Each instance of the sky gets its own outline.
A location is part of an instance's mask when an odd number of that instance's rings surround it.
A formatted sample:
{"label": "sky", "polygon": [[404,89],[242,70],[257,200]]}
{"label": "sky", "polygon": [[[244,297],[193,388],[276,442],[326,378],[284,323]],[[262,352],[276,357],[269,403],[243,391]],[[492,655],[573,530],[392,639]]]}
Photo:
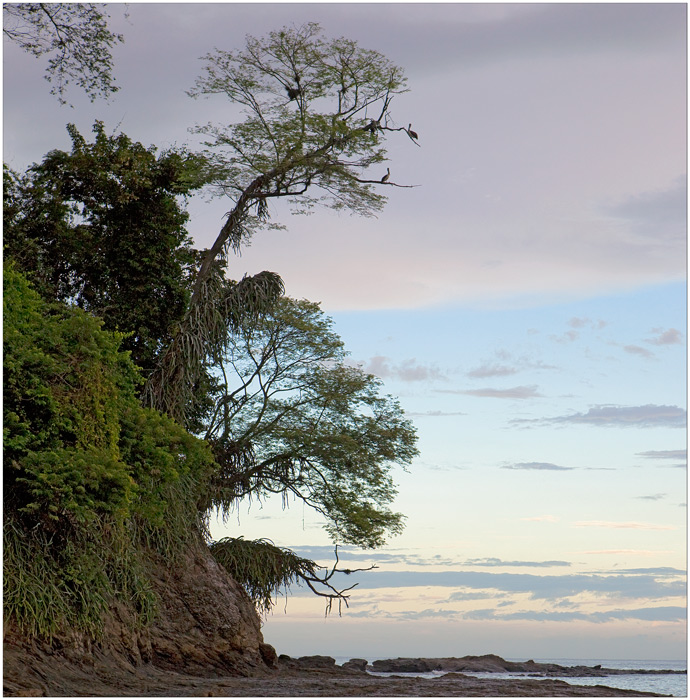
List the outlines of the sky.
{"label": "sky", "polygon": [[[118,93],[108,102],[91,103],[74,89],[67,96],[74,107],[59,106],[42,77],[44,65],[10,45],[4,48],[3,158],[20,171],[54,148],[69,149],[68,121],[88,135],[94,120],[159,148],[197,144],[190,126],[231,119],[233,111],[223,99],[190,99],[187,94],[212,48],[241,49],[246,36],[316,20],[328,36],[345,36],[382,53],[406,70],[410,92],[393,100],[393,119],[418,131],[420,148],[405,138],[388,144],[392,180],[415,188],[390,188],[388,204],[374,219],[322,210],[303,218],[274,206],[270,213],[286,230],[260,232],[229,268],[231,278],[268,269],[281,273],[289,296],[319,301],[351,353],[349,360],[381,378],[418,428],[420,454],[407,471],[393,470],[399,492],[393,507],[407,515],[405,532],[377,551],[339,547],[343,566],[379,568],[346,579],[358,583],[343,614],[324,617],[324,601],[294,587],[264,620],[263,635],[281,653],[349,657],[440,656],[493,653],[509,658],[677,659],[686,655],[686,104],[686,6],[682,4],[406,4],[132,3],[110,6],[111,26],[126,38],[114,52]],[[326,565],[333,564],[333,548],[318,516],[296,503],[284,511],[279,500],[243,507],[226,523],[213,523],[212,536],[266,537]],[[200,247],[212,244],[229,202],[198,197],[189,202],[189,229]]]}

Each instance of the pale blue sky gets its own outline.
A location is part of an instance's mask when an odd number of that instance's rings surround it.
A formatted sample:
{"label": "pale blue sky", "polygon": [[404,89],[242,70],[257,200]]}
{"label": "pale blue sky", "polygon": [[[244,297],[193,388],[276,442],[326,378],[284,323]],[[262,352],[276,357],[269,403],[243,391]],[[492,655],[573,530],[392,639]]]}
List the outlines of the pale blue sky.
{"label": "pale blue sky", "polygon": [[[421,454],[408,473],[398,472],[398,508],[408,516],[406,531],[379,552],[342,549],[343,560],[381,568],[361,575],[348,611],[324,621],[322,601],[295,593],[266,620],[263,634],[281,653],[361,656],[499,654],[510,657],[682,658],[685,652],[686,482],[686,7],[681,4],[207,4],[131,4],[124,20],[121,6],[111,5],[114,26],[127,40],[116,52],[116,74],[122,89],[108,105],[71,94],[75,109],[61,107],[49,95],[40,64],[9,46],[4,53],[4,160],[20,170],[52,148],[69,148],[68,120],[87,135],[95,118],[149,145],[194,144],[187,127],[233,116],[223,100],[191,100],[185,94],[202,68],[198,58],[214,48],[240,48],[246,33],[258,35],[286,24],[319,21],[328,35],[343,35],[382,52],[406,69],[411,92],[393,101],[393,115],[403,127],[412,121],[421,149],[404,139],[389,146],[393,179],[414,189],[394,189],[379,218],[363,220],[326,211],[301,219],[276,207],[271,212],[288,230],[260,233],[229,272],[234,277],[268,268],[282,274],[290,295],[322,302],[356,362],[381,377],[418,426]],[[269,502],[214,528],[214,533],[264,537],[328,564],[332,550],[318,518],[298,505],[286,511]],[[214,240],[229,203],[198,198],[190,203],[190,229],[201,246]]]}

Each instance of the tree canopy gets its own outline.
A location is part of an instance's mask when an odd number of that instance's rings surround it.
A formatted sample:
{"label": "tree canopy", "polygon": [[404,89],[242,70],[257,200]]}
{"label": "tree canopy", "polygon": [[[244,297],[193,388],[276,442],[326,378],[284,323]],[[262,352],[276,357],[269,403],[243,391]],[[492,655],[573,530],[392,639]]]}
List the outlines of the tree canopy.
{"label": "tree canopy", "polygon": [[[190,92],[193,97],[222,95],[241,108],[245,120],[229,126],[207,124],[196,129],[206,137],[206,180],[217,194],[229,199],[232,207],[213,245],[203,253],[193,286],[188,316],[180,326],[191,338],[207,335],[207,328],[198,322],[200,309],[213,304],[214,285],[209,282],[232,252],[238,252],[260,226],[271,225],[270,201],[285,198],[297,212],[307,212],[318,204],[370,216],[380,210],[386,199],[377,189],[396,185],[380,170],[373,174],[369,171],[386,160],[385,135],[399,131],[414,142],[413,131],[395,125],[390,109],[393,97],[406,91],[404,72],[377,51],[360,48],[353,40],[324,38],[319,24],[311,23],[300,27],[285,28],[261,38],[248,37],[244,51],[215,51],[207,56],[205,71]],[[184,420],[185,382],[175,367],[197,365],[205,360],[199,353],[188,354],[183,346],[172,348],[161,358],[160,371],[150,380],[151,405],[173,411]]]}
{"label": "tree canopy", "polygon": [[414,429],[395,399],[380,395],[381,382],[375,377],[347,364],[342,341],[332,330],[332,322],[314,303],[283,298],[268,311],[230,336],[226,349],[212,367],[220,379],[214,397],[215,408],[209,418],[205,437],[210,443],[220,467],[210,493],[213,504],[227,511],[239,499],[279,492],[287,501],[292,495],[319,511],[327,520],[326,528],[334,540],[372,548],[383,544],[387,534],[397,534],[402,528],[402,514],[390,512],[389,506],[396,493],[389,470],[396,464],[406,466],[416,454]]}
{"label": "tree canopy", "polygon": [[103,4],[81,3],[3,3],[3,35],[36,57],[49,56],[45,77],[52,85],[51,92],[63,104],[68,104],[64,97],[69,83],[73,81],[84,90],[92,101],[98,97],[107,97],[119,89],[114,83],[111,47],[124,41],[122,35],[112,32],[108,27],[108,15]]}
{"label": "tree canopy", "polygon": [[53,150],[21,176],[8,170],[5,174],[4,207],[4,250],[29,277],[46,299],[68,301],[103,318],[107,329],[128,333],[122,348],[131,351],[135,362],[150,374],[158,352],[172,340],[173,326],[183,318],[189,299],[189,277],[193,272],[195,256],[186,227],[188,217],[179,200],[200,186],[199,159],[183,152],[169,151],[157,155],[155,147],[147,148],[123,134],[108,135],[102,122],[94,123],[94,141],[89,144],[73,125],[67,126],[72,142],[72,151]]}

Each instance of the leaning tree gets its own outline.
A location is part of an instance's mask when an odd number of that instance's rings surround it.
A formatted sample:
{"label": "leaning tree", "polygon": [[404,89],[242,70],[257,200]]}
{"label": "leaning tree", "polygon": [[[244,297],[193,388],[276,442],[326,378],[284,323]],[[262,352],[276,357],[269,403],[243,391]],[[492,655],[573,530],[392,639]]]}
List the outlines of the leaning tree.
{"label": "leaning tree", "polygon": [[[194,129],[205,137],[206,179],[217,194],[228,198],[232,203],[225,222],[212,246],[203,252],[186,317],[146,386],[147,402],[185,423],[194,404],[194,390],[203,380],[203,364],[211,352],[224,349],[238,291],[226,287],[223,268],[231,252],[238,252],[258,228],[271,225],[268,202],[285,199],[296,213],[305,213],[318,204],[367,216],[379,211],[387,200],[380,190],[383,186],[396,186],[389,173],[371,175],[375,167],[386,161],[385,137],[395,131],[414,142],[418,135],[408,127],[396,126],[390,108],[395,96],[407,91],[403,70],[374,50],[364,49],[348,38],[325,39],[318,24],[313,23],[273,32],[264,38],[248,37],[244,51],[215,51],[205,56],[205,70],[189,94],[194,97],[222,95],[241,108],[245,120],[228,126],[209,124]],[[255,285],[247,285],[243,301],[263,309],[283,291],[279,277],[267,272]]]}

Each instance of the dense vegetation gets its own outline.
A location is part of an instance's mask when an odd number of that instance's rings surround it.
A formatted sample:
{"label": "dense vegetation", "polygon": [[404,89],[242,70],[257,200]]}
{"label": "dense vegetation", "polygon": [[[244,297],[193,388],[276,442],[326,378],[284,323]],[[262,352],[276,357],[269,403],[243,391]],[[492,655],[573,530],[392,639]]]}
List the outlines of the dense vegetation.
{"label": "dense vegetation", "polygon": [[[336,548],[336,563],[330,572],[266,540],[248,542],[237,536],[210,545],[216,560],[240,581],[261,611],[269,608],[278,589],[299,581],[332,602],[346,597],[329,582],[336,570],[338,541],[376,548],[402,529],[403,516],[390,510],[396,492],[390,470],[409,464],[416,453],[414,429],[395,399],[381,394],[381,381],[348,364],[342,342],[317,304],[286,298],[279,275],[268,271],[236,281],[225,278],[225,263],[258,228],[268,223],[267,198],[281,195],[313,207],[318,198],[306,192],[313,184],[325,190],[327,204],[366,214],[377,210],[384,200],[359,171],[385,159],[380,140],[387,127],[389,102],[404,84],[402,72],[377,53],[359,50],[353,42],[321,40],[316,24],[248,41],[250,55],[265,54],[248,83],[236,69],[249,54],[228,54],[214,58],[213,81],[198,82],[199,95],[221,85],[233,101],[254,105],[266,118],[251,116],[222,142],[235,152],[228,158],[145,147],[122,134],[109,135],[98,121],[90,143],[70,124],[71,152],[53,150],[23,174],[4,169],[4,574],[5,619],[29,635],[48,637],[69,626],[99,636],[105,610],[117,599],[134,609],[141,625],[155,616],[156,602],[146,570],[151,558],[162,554],[171,566],[186,549],[206,545],[208,517],[219,511],[225,516],[244,499],[291,495],[320,512]],[[234,206],[215,244],[207,251],[194,251],[185,228],[184,198],[209,182],[233,198]],[[327,98],[335,99],[335,111],[329,118],[310,111]],[[299,86],[284,97],[286,75]],[[367,109],[377,106],[379,119],[366,118]],[[287,108],[297,110],[284,129]]]}
{"label": "dense vegetation", "polygon": [[209,447],[162,414],[142,407],[136,395],[140,377],[128,354],[118,350],[122,335],[103,330],[101,321],[80,309],[42,300],[20,273],[7,264],[4,273],[4,514],[4,615],[30,633],[48,637],[66,624],[99,634],[103,611],[114,596],[133,601],[142,621],[151,620],[155,602],[145,574],[145,554],[148,548],[174,558],[204,530],[198,503],[214,464]]}

